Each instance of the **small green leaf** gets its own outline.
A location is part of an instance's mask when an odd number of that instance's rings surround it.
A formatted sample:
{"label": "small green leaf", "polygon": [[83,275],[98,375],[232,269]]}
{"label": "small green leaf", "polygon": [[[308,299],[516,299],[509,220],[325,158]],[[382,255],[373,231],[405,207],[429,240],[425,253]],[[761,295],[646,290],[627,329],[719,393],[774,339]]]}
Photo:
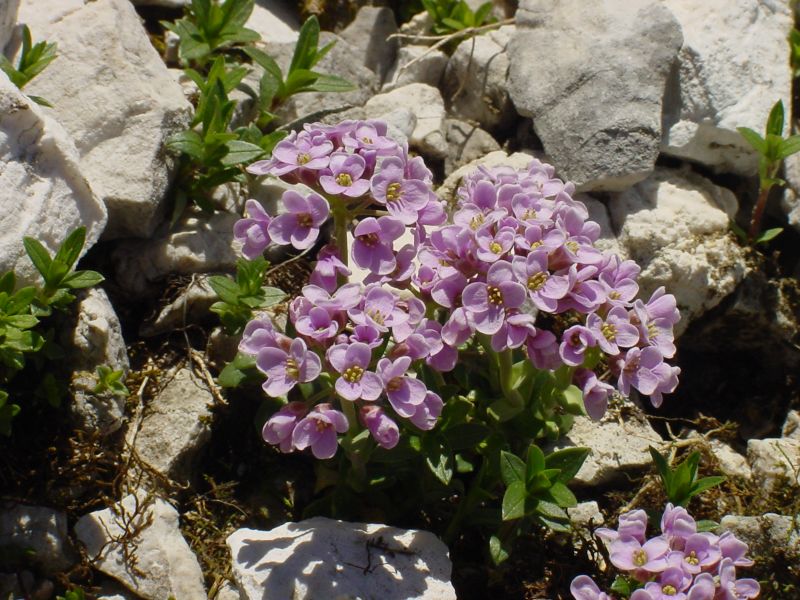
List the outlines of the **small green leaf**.
{"label": "small green leaf", "polygon": [[35,95],[28,95],[28,98],[38,104],[49,108],[53,108],[53,105],[43,97]]}
{"label": "small green leaf", "polygon": [[454,465],[453,455],[443,438],[435,435],[427,435],[423,440],[422,451],[425,457],[426,463],[429,469],[440,482],[445,485],[449,485],[453,475]]}
{"label": "small green leaf", "polygon": [[299,33],[291,63],[289,69],[289,75],[299,69],[309,69],[317,51],[318,41],[320,29],[319,23],[316,16],[312,15],[304,23]]}
{"label": "small green leaf", "polygon": [[783,228],[779,227],[777,228],[772,228],[765,231],[758,236],[755,241],[756,244],[763,244],[768,242],[775,238],[783,232]]}
{"label": "small green leaf", "polygon": [[501,476],[506,487],[516,482],[524,482],[525,476],[525,463],[518,457],[510,452],[502,451],[500,459]]}
{"label": "small green leaf", "polygon": [[577,506],[577,500],[575,496],[567,486],[560,482],[554,482],[549,490],[549,493],[555,503],[559,506],[565,508],[569,508]]}
{"label": "small green leaf", "polygon": [[102,283],[105,279],[100,273],[89,270],[82,270],[69,274],[62,282],[65,286],[71,289],[78,289],[92,287]]}
{"label": "small green leaf", "polygon": [[758,133],[751,129],[744,127],[739,127],[737,130],[753,148],[761,154],[765,154],[766,150],[766,141]]}
{"label": "small green leaf", "polygon": [[729,219],[729,227],[734,233],[741,244],[747,244],[748,240],[748,235],[733,219]]}
{"label": "small green leaf", "polygon": [[347,92],[356,89],[356,86],[350,82],[340,77],[333,75],[311,72],[316,78],[313,82],[304,87],[302,91],[327,92]]}
{"label": "small green leaf", "polygon": [[264,68],[267,73],[271,74],[276,81],[281,82],[283,81],[283,75],[279,66],[275,60],[264,52],[252,46],[249,46],[242,49],[255,63]]}
{"label": "small green leaf", "polygon": [[545,469],[545,458],[543,453],[539,447],[535,444],[531,444],[528,450],[526,462],[526,481],[531,482],[537,474]]}
{"label": "small green leaf", "polygon": [[767,122],[765,132],[768,135],[782,136],[784,125],[784,107],[781,99],[773,107],[770,112]]}
{"label": "small green leaf", "polygon": [[510,551],[504,547],[503,543],[498,537],[493,535],[489,541],[489,548],[490,556],[494,565],[497,566],[501,564],[508,559],[510,555]]}
{"label": "small green leaf", "polygon": [[236,305],[238,302],[241,291],[237,283],[230,278],[225,276],[212,276],[208,278],[208,283],[220,299],[229,304]]}
{"label": "small green leaf", "polygon": [[712,520],[705,519],[697,520],[697,533],[708,532],[713,532],[719,527],[719,523]]}
{"label": "small green leaf", "polygon": [[221,160],[221,164],[228,166],[236,165],[256,160],[265,154],[264,150],[260,146],[243,141],[237,140],[231,140],[226,143],[228,152]]}
{"label": "small green leaf", "polygon": [[507,486],[502,503],[502,520],[507,521],[522,518],[525,513],[525,502],[527,497],[527,493],[524,481],[516,481]]}
{"label": "small green leaf", "polygon": [[184,153],[202,162],[205,155],[203,140],[199,133],[193,130],[187,130],[173,135],[168,138],[166,142],[167,147],[174,152]]}
{"label": "small green leaf", "polygon": [[624,598],[628,598],[632,593],[632,589],[630,581],[625,577],[619,574],[614,580],[609,590],[619,595]]}
{"label": "small green leaf", "polygon": [[565,510],[554,503],[544,500],[539,500],[536,505],[535,509],[537,513],[551,520],[569,522],[569,517]]}
{"label": "small green leaf", "polygon": [[287,297],[286,293],[279,289],[274,287],[262,287],[263,299],[260,304],[261,309],[273,306],[283,301]]}
{"label": "small green leaf", "polygon": [[702,478],[695,482],[692,488],[691,495],[694,496],[703,492],[722,483],[727,479],[723,476],[712,476],[708,477]]}
{"label": "small green leaf", "polygon": [[49,253],[43,245],[39,241],[29,237],[23,237],[23,245],[29,257],[36,268],[45,280],[45,283],[48,283],[46,277],[51,265],[52,261]]}
{"label": "small green leaf", "polygon": [[574,478],[591,452],[590,448],[574,447],[558,450],[548,455],[545,459],[545,463],[546,467],[560,470],[557,480],[563,483],[567,483]]}
{"label": "small green leaf", "polygon": [[85,227],[79,227],[72,232],[68,236],[64,241],[54,257],[53,262],[59,262],[66,266],[67,271],[71,270],[75,263],[78,259],[85,243],[86,230]]}
{"label": "small green leaf", "polygon": [[778,152],[777,157],[780,161],[800,151],[800,135],[793,135],[783,141]]}

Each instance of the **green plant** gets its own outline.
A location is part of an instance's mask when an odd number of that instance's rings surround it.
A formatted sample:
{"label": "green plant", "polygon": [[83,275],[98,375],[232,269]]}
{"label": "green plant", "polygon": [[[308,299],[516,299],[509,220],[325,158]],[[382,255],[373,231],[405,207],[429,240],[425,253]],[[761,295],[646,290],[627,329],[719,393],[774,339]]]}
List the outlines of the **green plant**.
{"label": "green plant", "polygon": [[222,51],[227,49],[259,40],[260,34],[244,26],[252,13],[254,6],[254,0],[226,0],[220,3],[215,0],[192,0],[186,16],[172,23],[161,22],[165,28],[177,34],[180,39],[178,52],[182,62],[186,64],[194,63],[201,66],[206,64]]}
{"label": "green plant", "polygon": [[128,389],[122,381],[124,374],[123,370],[114,370],[105,365],[99,365],[96,370],[98,382],[92,391],[97,394],[109,392],[115,395],[126,396],[130,393]]}
{"label": "green plant", "polygon": [[[44,70],[57,56],[57,47],[56,43],[39,42],[33,46],[30,30],[27,25],[23,25],[22,30],[23,37],[22,47],[18,64],[16,69],[9,60],[0,53],[0,68],[19,89],[23,89],[26,84]],[[41,105],[52,106],[49,102],[38,96],[30,95],[29,98]]]}
{"label": "green plant", "polygon": [[793,71],[793,76],[796,77],[800,76],[800,32],[795,28],[793,28],[789,35],[788,39],[790,43],[791,50],[790,61]]}
{"label": "green plant", "polygon": [[780,99],[771,110],[765,128],[764,138],[752,129],[741,127],[737,129],[744,138],[759,153],[759,194],[751,218],[747,234],[734,224],[733,229],[742,240],[755,244],[763,244],[773,239],[782,232],[782,228],[774,228],[760,233],[761,222],[770,191],[774,185],[786,185],[785,181],[777,177],[784,159],[800,151],[800,136],[792,135],[787,138],[783,138],[784,122],[784,105]]}
{"label": "green plant", "polygon": [[444,35],[475,27],[479,27],[492,21],[490,14],[493,6],[492,2],[486,2],[473,11],[464,0],[422,0],[422,4],[433,20],[433,32],[439,35]]}
{"label": "green plant", "polygon": [[276,305],[286,297],[285,293],[277,288],[264,286],[263,281],[264,275],[270,263],[261,257],[252,261],[241,259],[237,262],[237,273],[235,278],[224,276],[215,276],[209,277],[209,284],[221,300],[212,305],[210,310],[218,314],[226,332],[232,335],[239,335],[253,315],[253,310],[266,308]]}
{"label": "green plant", "polygon": [[650,454],[656,466],[668,500],[676,506],[687,506],[691,498],[725,481],[725,476],[714,476],[697,479],[700,455],[698,451],[693,452],[682,462],[674,468],[670,468],[667,458],[663,456],[655,448],[650,447]]}
{"label": "green plant", "polygon": [[85,594],[82,588],[78,587],[72,587],[71,589],[66,591],[64,596],[57,596],[55,600],[86,600]]}

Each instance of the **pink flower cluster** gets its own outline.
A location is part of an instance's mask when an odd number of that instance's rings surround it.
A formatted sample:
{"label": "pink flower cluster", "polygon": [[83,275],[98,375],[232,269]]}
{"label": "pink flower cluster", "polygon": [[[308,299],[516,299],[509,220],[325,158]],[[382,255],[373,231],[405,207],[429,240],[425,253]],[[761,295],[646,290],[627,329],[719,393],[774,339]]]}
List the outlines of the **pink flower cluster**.
{"label": "pink flower cluster", "polygon": [[[728,531],[719,536],[707,532],[699,533],[695,521],[684,508],[667,504],[661,520],[661,535],[646,540],[647,515],[642,509],[620,515],[618,530],[601,528],[595,532],[608,546],[611,563],[634,581],[644,585],[633,592],[629,600],[744,600],[758,597],[760,586],[754,579],[737,579],[736,567],[750,567],[754,562],[746,557],[747,545]],[[590,577],[583,575],[574,579],[571,585],[571,593],[576,600],[613,600],[613,596],[604,593]]]}
{"label": "pink flower cluster", "polygon": [[[398,419],[404,419],[421,429],[433,428],[442,410],[442,399],[415,376],[420,364],[442,373],[455,368],[459,349],[477,333],[488,337],[495,352],[524,348],[533,365],[540,369],[573,368],[573,382],[582,389],[587,411],[594,419],[603,415],[612,386],[591,371],[603,353],[618,390],[627,396],[634,387],[658,405],[663,394],[675,390],[679,370],[663,361],[675,355],[672,328],[679,318],[674,298],[659,288],[647,302],[637,299],[639,266],[594,248],[600,226],[589,220],[586,206],[570,197],[575,188],[553,177],[553,168],[534,160],[526,171],[480,168],[464,180],[457,205],[449,211],[432,190],[432,175],[422,160],[386,136],[387,124],[375,121],[347,121],[335,126],[313,124],[277,144],[271,159],[250,165],[250,173],[271,175],[309,187],[311,192],[285,191],[282,214],[271,216],[253,199],[246,203],[248,216],[236,223],[234,232],[248,258],[258,257],[271,242],[306,250],[318,240],[322,225],[334,214],[339,238],[344,220],[353,238],[345,256],[338,251],[347,247],[341,238],[320,250],[308,285],[290,305],[289,316],[296,338],[288,338],[263,317],[249,323],[239,349],[256,357],[256,365],[267,376],[263,388],[270,397],[286,397],[298,385],[319,380],[324,388],[306,401],[293,400],[267,421],[263,437],[286,452],[308,448],[319,458],[334,456],[339,435],[354,427],[345,414],[356,415],[379,445],[390,449],[399,441]],[[559,335],[541,326],[537,313],[561,315],[573,325]],[[349,262],[368,272],[362,284],[346,283]]]}

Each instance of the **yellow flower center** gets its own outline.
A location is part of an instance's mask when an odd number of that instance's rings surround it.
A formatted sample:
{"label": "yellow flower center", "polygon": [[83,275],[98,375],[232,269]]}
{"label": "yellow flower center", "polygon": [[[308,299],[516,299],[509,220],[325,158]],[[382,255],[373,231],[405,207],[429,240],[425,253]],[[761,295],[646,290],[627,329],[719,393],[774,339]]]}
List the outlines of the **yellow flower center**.
{"label": "yellow flower center", "polygon": [[539,272],[529,277],[527,282],[527,286],[530,291],[537,291],[542,288],[545,284],[548,278],[548,274],[544,272]]}
{"label": "yellow flower center", "polygon": [[288,376],[295,380],[299,378],[299,369],[296,361],[292,358],[287,358],[286,363],[286,372]]}
{"label": "yellow flower center", "polygon": [[363,138],[362,136],[362,141],[367,144],[372,144],[373,142],[372,138],[371,138],[368,136],[364,136]]}
{"label": "yellow flower center", "polygon": [[614,290],[609,294],[609,298],[613,300],[616,300],[620,298],[622,296],[621,295],[618,291]]}
{"label": "yellow flower center", "polygon": [[356,365],[354,365],[347,368],[343,374],[343,378],[348,382],[352,383],[359,382],[364,372],[364,369]]}
{"label": "yellow flower center", "polygon": [[653,321],[649,321],[647,325],[647,330],[648,338],[652,339],[657,337],[658,333],[658,329]]}
{"label": "yellow flower center", "polygon": [[483,224],[485,219],[483,214],[477,214],[470,222],[470,227],[472,230],[476,230]]}
{"label": "yellow flower center", "polygon": [[578,252],[579,248],[579,244],[574,241],[570,241],[565,244],[570,251],[574,254]]}
{"label": "yellow flower center", "polygon": [[352,178],[350,174],[346,173],[341,173],[336,176],[336,181],[339,185],[344,187],[348,187],[352,185]]}
{"label": "yellow flower center", "polygon": [[669,596],[673,596],[677,594],[677,589],[673,586],[668,584],[662,587],[662,593]]}
{"label": "yellow flower center", "polygon": [[379,237],[377,233],[370,233],[362,235],[358,236],[358,238],[363,244],[369,247],[375,247],[379,242]]}
{"label": "yellow flower center", "polygon": [[531,250],[533,250],[537,249],[542,246],[543,246],[543,242],[541,241],[537,241],[532,243],[531,244]]}
{"label": "yellow flower center", "polygon": [[536,210],[532,209],[527,209],[522,216],[523,221],[524,220],[533,219],[537,219],[537,214]]}
{"label": "yellow flower center", "polygon": [[647,562],[647,556],[646,552],[642,549],[634,551],[632,560],[633,564],[639,567],[644,566]]}
{"label": "yellow flower center", "polygon": [[399,390],[402,386],[403,382],[401,377],[395,377],[390,380],[386,385],[387,391],[391,392],[395,392]]}
{"label": "yellow flower center", "polygon": [[296,215],[297,223],[298,227],[305,227],[307,228],[313,226],[313,221],[312,216],[308,213],[301,213]]}
{"label": "yellow flower center", "polygon": [[691,565],[695,566],[699,564],[699,559],[698,559],[695,551],[691,551],[685,558],[685,561]]}
{"label": "yellow flower center", "polygon": [[495,241],[490,244],[489,248],[492,253],[497,254],[501,253],[503,248],[502,248],[501,244]]}
{"label": "yellow flower center", "polygon": [[605,323],[601,328],[602,333],[607,340],[612,341],[614,340],[617,333],[617,329],[615,325],[609,323]]}
{"label": "yellow flower center", "polygon": [[316,423],[315,424],[318,431],[323,431],[327,429],[331,426],[330,424],[325,422],[320,419],[315,419]]}
{"label": "yellow flower center", "polygon": [[386,197],[388,201],[395,201],[401,198],[401,183],[395,182],[388,185],[387,188]]}
{"label": "yellow flower center", "polygon": [[302,153],[298,153],[296,160],[297,160],[297,164],[302,165],[303,165],[311,161],[312,157],[309,153],[301,152]]}
{"label": "yellow flower center", "polygon": [[380,325],[384,325],[385,317],[381,312],[377,310],[371,310],[366,313],[372,320]]}
{"label": "yellow flower center", "polygon": [[499,288],[492,286],[487,286],[488,299],[489,303],[496,305],[503,305],[503,298],[501,290]]}

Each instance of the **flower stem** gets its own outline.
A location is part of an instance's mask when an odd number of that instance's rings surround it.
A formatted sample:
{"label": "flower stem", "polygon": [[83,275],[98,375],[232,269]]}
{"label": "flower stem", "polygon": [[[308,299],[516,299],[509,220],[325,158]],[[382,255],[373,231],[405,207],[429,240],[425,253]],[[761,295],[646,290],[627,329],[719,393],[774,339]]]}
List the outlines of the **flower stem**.
{"label": "flower stem", "polygon": [[513,365],[512,358],[512,349],[507,349],[498,353],[499,363],[499,376],[501,388],[506,399],[512,406],[517,407],[523,406],[524,402],[522,397],[518,391],[512,388]]}
{"label": "flower stem", "polygon": [[337,248],[340,256],[339,257],[345,265],[348,265],[349,255],[347,243],[347,237],[348,213],[346,207],[340,205],[334,207],[333,211],[334,223],[334,234]]}
{"label": "flower stem", "polygon": [[761,186],[759,195],[753,211],[748,234],[749,241],[752,243],[756,238],[760,230],[761,222],[768,198],[772,185]]}

